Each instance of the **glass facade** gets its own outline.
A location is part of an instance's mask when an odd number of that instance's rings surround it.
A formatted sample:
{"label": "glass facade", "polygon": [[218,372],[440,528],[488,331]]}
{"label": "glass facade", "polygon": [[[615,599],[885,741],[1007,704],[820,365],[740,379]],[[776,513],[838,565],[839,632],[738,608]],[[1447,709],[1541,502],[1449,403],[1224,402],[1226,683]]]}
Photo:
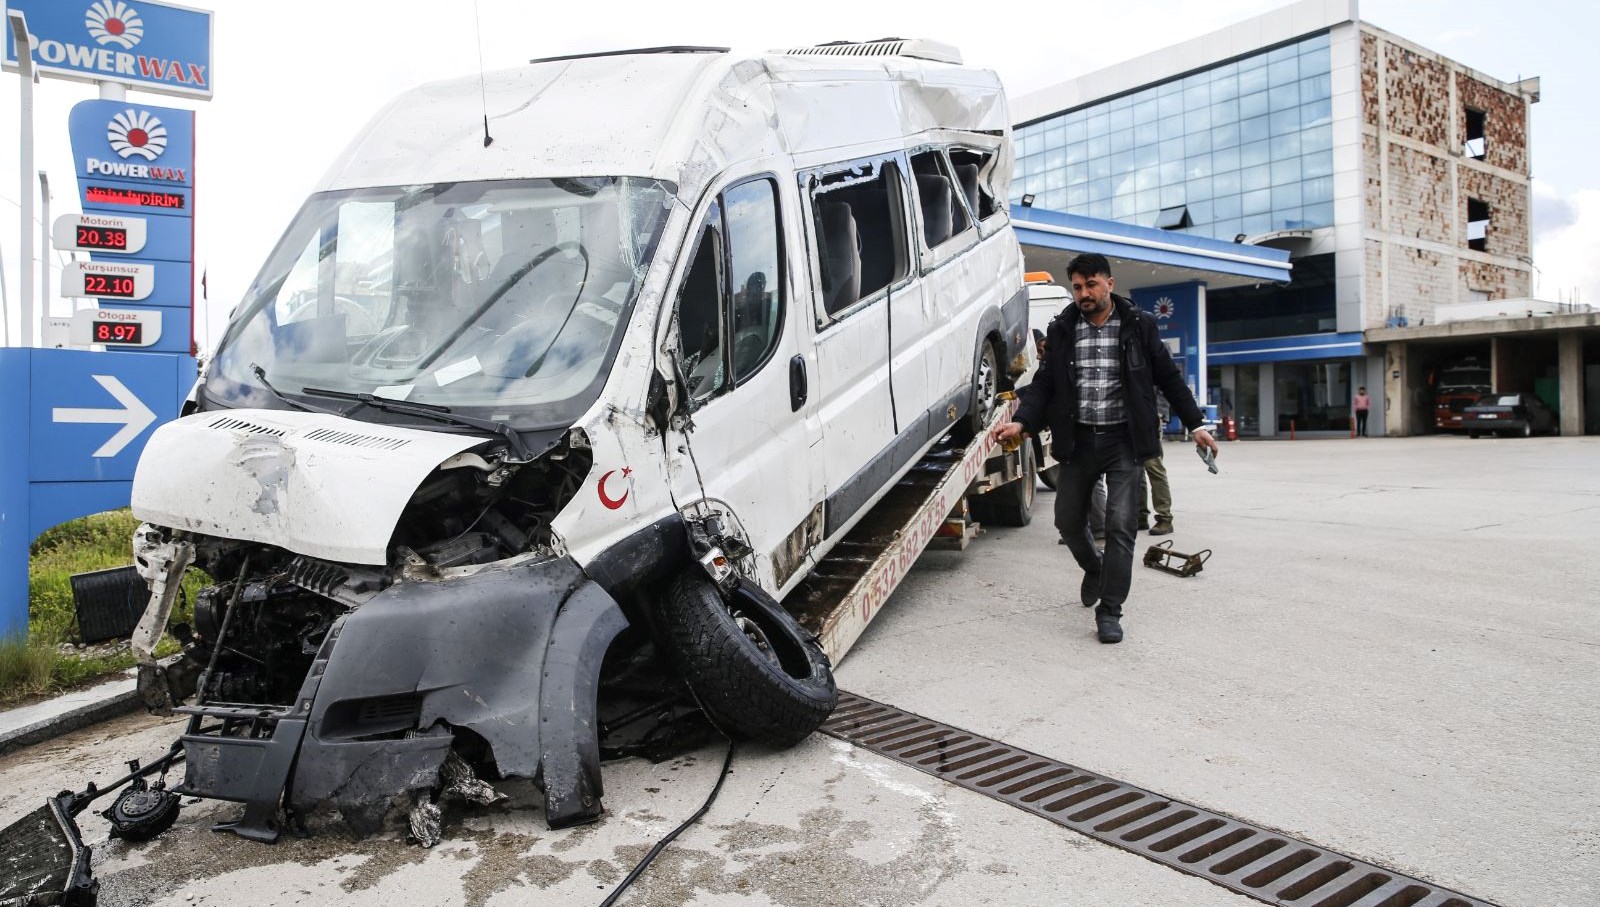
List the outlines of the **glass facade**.
{"label": "glass facade", "polygon": [[1011,202],[1031,193],[1036,207],[1151,227],[1160,226],[1225,240],[1277,230],[1326,227],[1334,224],[1330,37],[1322,34],[1027,125],[1016,130],[1017,160]]}

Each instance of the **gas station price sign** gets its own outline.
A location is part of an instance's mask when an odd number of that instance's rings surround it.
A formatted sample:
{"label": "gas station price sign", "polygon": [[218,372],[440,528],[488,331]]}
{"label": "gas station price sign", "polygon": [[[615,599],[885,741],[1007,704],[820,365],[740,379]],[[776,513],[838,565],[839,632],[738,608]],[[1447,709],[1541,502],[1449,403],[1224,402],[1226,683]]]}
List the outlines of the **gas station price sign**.
{"label": "gas station price sign", "polygon": [[52,226],[52,244],[55,249],[120,254],[136,254],[145,248],[148,235],[148,219],[140,217],[69,213],[56,218]]}
{"label": "gas station price sign", "polygon": [[69,329],[71,345],[86,347],[92,345],[120,349],[147,348],[156,344],[162,337],[162,311],[154,308],[139,309],[119,308],[101,306],[77,312],[72,318]]}
{"label": "gas station price sign", "polygon": [[78,226],[76,230],[76,245],[80,249],[103,251],[125,251],[128,243],[127,230],[119,228]]}
{"label": "gas station price sign", "polygon": [[125,275],[104,274],[85,271],[83,275],[84,287],[84,295],[94,297],[104,297],[124,299],[133,299],[136,293],[134,277]]}
{"label": "gas station price sign", "polygon": [[153,290],[155,267],[149,264],[100,261],[71,262],[63,268],[61,291],[62,296],[118,299],[123,300],[141,300],[147,298]]}
{"label": "gas station price sign", "polygon": [[91,324],[91,335],[94,343],[112,345],[143,345],[143,326],[138,323],[93,320]]}

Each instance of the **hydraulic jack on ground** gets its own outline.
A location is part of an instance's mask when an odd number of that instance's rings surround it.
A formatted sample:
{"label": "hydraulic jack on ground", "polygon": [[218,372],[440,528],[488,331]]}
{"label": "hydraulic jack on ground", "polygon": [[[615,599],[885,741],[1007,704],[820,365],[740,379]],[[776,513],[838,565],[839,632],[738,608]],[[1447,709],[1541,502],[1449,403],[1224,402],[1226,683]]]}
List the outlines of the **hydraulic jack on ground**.
{"label": "hydraulic jack on ground", "polygon": [[1191,577],[1201,572],[1204,564],[1212,553],[1210,549],[1204,549],[1194,554],[1186,554],[1172,550],[1173,541],[1169,540],[1149,547],[1145,554],[1143,562],[1145,566],[1182,577]]}

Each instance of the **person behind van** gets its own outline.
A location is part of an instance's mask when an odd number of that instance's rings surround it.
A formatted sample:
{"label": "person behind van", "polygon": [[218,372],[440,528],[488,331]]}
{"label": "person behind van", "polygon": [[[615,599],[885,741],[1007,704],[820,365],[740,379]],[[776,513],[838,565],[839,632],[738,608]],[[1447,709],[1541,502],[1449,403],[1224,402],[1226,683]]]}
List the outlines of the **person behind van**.
{"label": "person behind van", "polygon": [[[1167,472],[1162,455],[1144,461],[1144,474],[1140,479],[1138,531],[1147,531],[1152,535],[1165,535],[1173,532],[1172,495]],[[1170,418],[1170,407],[1164,397],[1157,397],[1158,433],[1164,432]],[[1150,516],[1153,509],[1155,517],[1154,526],[1150,522]]]}
{"label": "person behind van", "polygon": [[[1217,453],[1217,443],[1202,426],[1204,418],[1160,336],[1154,319],[1114,292],[1114,280],[1105,256],[1088,252],[1073,259],[1068,268],[1075,302],[1048,324],[1046,347],[1052,352],[1022,401],[1014,420],[995,427],[996,438],[1006,440],[1049,427],[1052,431],[1052,452],[1061,465],[1057,489],[1056,524],[1084,575],[1079,589],[1082,605],[1096,607],[1097,635],[1102,643],[1119,643],[1123,637],[1120,621],[1131,583],[1138,483],[1143,461],[1162,453],[1156,417],[1156,390],[1168,400],[1199,447]],[[1108,480],[1107,536],[1104,554],[1096,549],[1087,523],[1092,488],[1102,475]]]}

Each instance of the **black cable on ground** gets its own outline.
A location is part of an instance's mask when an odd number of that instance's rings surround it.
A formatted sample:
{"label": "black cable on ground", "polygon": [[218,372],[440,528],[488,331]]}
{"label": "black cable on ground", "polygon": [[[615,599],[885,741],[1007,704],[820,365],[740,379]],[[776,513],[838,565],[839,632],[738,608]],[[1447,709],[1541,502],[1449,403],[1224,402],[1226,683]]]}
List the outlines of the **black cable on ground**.
{"label": "black cable on ground", "polygon": [[699,810],[660,840],[619,884],[600,905],[600,907],[612,907],[623,893],[635,881],[666,846],[707,813],[715,801],[725,780],[729,773],[736,745],[730,737],[728,750],[718,779],[706,800]]}

